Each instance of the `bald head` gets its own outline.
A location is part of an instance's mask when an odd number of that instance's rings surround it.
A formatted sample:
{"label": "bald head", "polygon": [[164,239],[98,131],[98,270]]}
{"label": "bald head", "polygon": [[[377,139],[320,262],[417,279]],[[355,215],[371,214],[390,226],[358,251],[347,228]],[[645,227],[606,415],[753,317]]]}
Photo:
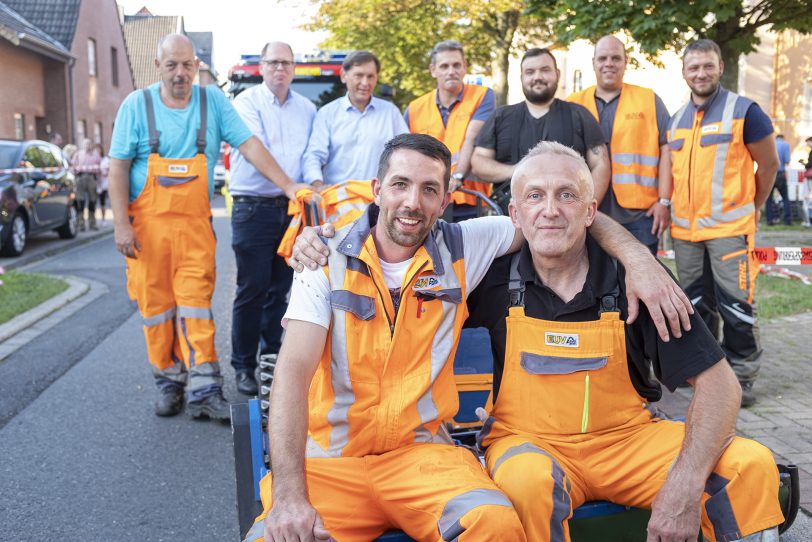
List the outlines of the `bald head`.
{"label": "bald head", "polygon": [[610,92],[619,91],[622,85],[627,60],[624,43],[614,36],[608,35],[599,39],[596,43],[593,58],[593,66],[596,76],[598,88],[605,92]]}
{"label": "bald head", "polygon": [[185,107],[191,98],[192,90],[192,84],[196,76],[200,61],[196,57],[194,45],[188,37],[180,34],[169,34],[160,40],[155,61],[155,65],[160,74],[161,84],[161,96],[168,107]]}
{"label": "bald head", "polygon": [[169,34],[160,39],[156,54],[156,59],[161,60],[163,54],[170,50],[173,50],[179,48],[191,51],[192,56],[196,56],[195,46],[191,40],[186,35],[175,33],[173,34]]}

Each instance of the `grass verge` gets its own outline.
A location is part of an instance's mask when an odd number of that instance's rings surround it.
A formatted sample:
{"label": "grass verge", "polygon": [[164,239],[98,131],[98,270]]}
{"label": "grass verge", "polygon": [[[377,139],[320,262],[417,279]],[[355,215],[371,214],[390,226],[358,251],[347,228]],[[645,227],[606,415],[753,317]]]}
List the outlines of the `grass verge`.
{"label": "grass verge", "polygon": [[69,284],[61,279],[40,274],[11,271],[7,271],[0,279],[3,283],[0,287],[0,325],[16,316],[34,307],[67,289]]}
{"label": "grass verge", "polygon": [[[762,274],[757,278],[755,296],[759,320],[766,321],[785,316],[812,311],[812,285],[806,285],[798,281],[779,277],[767,276]],[[661,258],[662,262],[677,276],[675,261]]]}

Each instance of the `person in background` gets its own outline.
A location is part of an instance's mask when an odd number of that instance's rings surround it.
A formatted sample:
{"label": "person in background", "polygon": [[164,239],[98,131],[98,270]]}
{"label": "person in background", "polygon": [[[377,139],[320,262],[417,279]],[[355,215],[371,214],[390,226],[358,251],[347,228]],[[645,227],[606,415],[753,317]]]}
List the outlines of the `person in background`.
{"label": "person in background", "polygon": [[[98,196],[97,191],[98,176],[101,157],[98,151],[89,138],[85,138],[82,143],[82,148],[75,153],[70,162],[76,176],[76,195],[79,209],[78,230],[85,231],[88,225],[91,230],[97,230],[95,211],[96,201]],[[87,222],[85,220],[85,207],[88,211]]]}
{"label": "person in background", "polygon": [[97,187],[98,201],[98,208],[100,212],[101,223],[105,224],[107,200],[108,195],[109,158],[105,153],[102,145],[98,144],[96,148],[101,157]]}
{"label": "person in background", "polygon": [[783,213],[783,221],[785,225],[792,225],[790,202],[788,195],[788,187],[786,174],[786,170],[791,158],[791,152],[789,144],[786,142],[782,134],[776,134],[776,148],[779,160],[779,165],[774,184],[766,203],[766,213],[767,225],[773,225],[778,223],[775,206],[774,202],[772,198],[774,191],[778,191],[782,201]]}

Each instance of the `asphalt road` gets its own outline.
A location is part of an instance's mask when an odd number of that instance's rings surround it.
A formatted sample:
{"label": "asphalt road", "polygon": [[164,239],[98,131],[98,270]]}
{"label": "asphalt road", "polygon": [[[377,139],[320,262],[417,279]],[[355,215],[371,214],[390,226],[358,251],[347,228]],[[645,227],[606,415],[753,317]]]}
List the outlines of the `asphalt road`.
{"label": "asphalt road", "polygon": [[[155,394],[137,312],[124,293],[124,259],[115,252],[111,237],[103,238],[34,264],[30,270],[56,274],[71,275],[103,283],[110,291],[0,363],[0,541],[64,540],[179,541],[238,541],[232,449],[229,427],[217,423],[192,421],[183,415],[169,419],[155,417],[151,411]],[[230,350],[230,314],[235,270],[230,245],[230,222],[216,208],[214,222],[218,240],[218,278],[213,307],[217,326],[217,350],[226,361]],[[784,542],[808,542],[812,540],[812,519],[801,513],[792,529],[780,539]],[[233,389],[233,372],[225,365],[227,399],[246,400]]]}

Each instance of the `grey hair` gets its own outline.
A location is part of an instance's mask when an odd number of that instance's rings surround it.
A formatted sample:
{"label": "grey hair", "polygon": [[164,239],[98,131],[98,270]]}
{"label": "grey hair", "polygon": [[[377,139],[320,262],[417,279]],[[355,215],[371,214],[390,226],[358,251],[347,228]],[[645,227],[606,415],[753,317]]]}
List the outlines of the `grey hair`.
{"label": "grey hair", "polygon": [[430,60],[431,64],[435,64],[437,54],[449,51],[457,51],[465,58],[464,48],[461,43],[455,40],[443,40],[445,41],[438,42],[432,49],[430,53]]}
{"label": "grey hair", "polygon": [[535,145],[516,165],[511,180],[511,198],[515,197],[514,191],[517,179],[520,175],[521,171],[531,159],[541,156],[549,156],[553,158],[559,157],[568,157],[574,159],[578,164],[578,178],[582,183],[586,190],[584,195],[586,200],[592,200],[594,197],[594,182],[592,178],[590,170],[583,156],[570,147],[554,141],[542,141]]}
{"label": "grey hair", "polygon": [[195,45],[193,41],[187,36],[182,34],[176,33],[172,33],[164,36],[160,39],[157,47],[156,58],[160,60],[164,47],[167,41],[177,38],[181,38],[187,42],[192,48],[194,56],[197,57],[197,53]]}
{"label": "grey hair", "polygon": [[277,41],[273,41],[265,44],[261,52],[261,58],[265,58],[265,56],[269,48],[276,45],[286,47],[289,49],[292,59],[294,55],[291,45],[285,42]]}

